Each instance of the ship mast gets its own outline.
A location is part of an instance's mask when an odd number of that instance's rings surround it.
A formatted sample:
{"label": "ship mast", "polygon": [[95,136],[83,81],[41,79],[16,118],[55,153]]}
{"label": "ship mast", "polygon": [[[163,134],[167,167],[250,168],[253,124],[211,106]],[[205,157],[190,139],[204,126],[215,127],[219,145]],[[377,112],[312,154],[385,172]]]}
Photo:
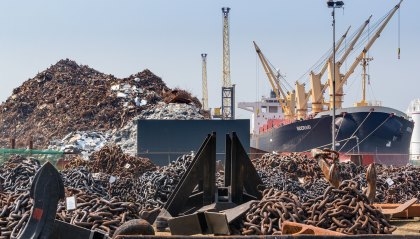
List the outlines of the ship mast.
{"label": "ship mast", "polygon": [[366,78],[368,75],[366,70],[369,61],[373,60],[373,58],[367,58],[366,56],[366,52],[365,54],[364,52],[363,57],[361,64],[363,69],[362,78],[362,99],[360,102],[356,102],[355,106],[367,106],[368,104],[366,100]]}

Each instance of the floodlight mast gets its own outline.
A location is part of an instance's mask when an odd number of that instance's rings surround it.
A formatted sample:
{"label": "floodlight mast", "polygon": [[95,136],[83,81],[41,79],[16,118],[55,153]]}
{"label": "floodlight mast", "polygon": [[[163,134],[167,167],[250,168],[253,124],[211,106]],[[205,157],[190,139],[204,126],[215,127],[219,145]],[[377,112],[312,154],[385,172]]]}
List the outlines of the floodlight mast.
{"label": "floodlight mast", "polygon": [[338,1],[328,0],[327,3],[328,8],[332,8],[332,15],[333,21],[332,19],[333,35],[333,70],[332,89],[333,93],[332,96],[333,100],[332,119],[332,149],[334,152],[336,147],[335,132],[335,127],[336,109],[335,94],[336,96],[335,87],[335,66],[336,62],[335,57],[336,53],[335,46],[335,9],[343,7],[344,3],[343,1]]}

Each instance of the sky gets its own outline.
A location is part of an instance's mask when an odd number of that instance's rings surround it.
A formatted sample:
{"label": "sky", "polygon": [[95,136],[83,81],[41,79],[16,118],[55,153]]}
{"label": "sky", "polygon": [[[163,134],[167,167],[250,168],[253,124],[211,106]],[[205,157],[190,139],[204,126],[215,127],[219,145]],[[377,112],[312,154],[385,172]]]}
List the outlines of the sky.
{"label": "sky", "polygon": [[[217,0],[179,0],[175,1],[163,0],[74,0],[70,1],[52,0],[27,1],[18,0],[14,1],[0,1],[0,102],[4,102],[12,93],[13,89],[18,87],[25,81],[51,66],[61,59],[71,59],[82,65],[87,65],[101,72],[122,78],[149,69],[170,87],[184,89],[202,99],[202,53],[207,53],[207,80],[209,108],[221,107],[223,26],[222,7],[230,7],[229,17],[230,39],[230,60],[231,82],[235,84],[236,102],[255,101],[269,94],[270,85],[258,59],[252,41],[256,42],[267,58],[292,86],[296,80],[307,82],[308,71],[333,45],[332,9],[328,8],[325,0],[303,0],[299,1],[267,0],[250,1],[246,0],[227,1]],[[405,0],[370,50],[369,56],[374,58],[369,67],[370,81],[367,92],[368,100],[382,101],[382,105],[406,112],[409,102],[420,97],[419,85],[420,51],[420,0]],[[373,23],[385,16],[399,1],[395,0],[344,0],[344,8],[335,10],[335,30],[337,39],[351,26],[350,33],[354,32],[371,14]],[[361,97],[361,71],[359,66],[345,86],[344,106],[350,106]],[[236,118],[247,118],[251,115],[244,110],[236,109]],[[400,59],[398,59],[398,48],[400,48]]]}

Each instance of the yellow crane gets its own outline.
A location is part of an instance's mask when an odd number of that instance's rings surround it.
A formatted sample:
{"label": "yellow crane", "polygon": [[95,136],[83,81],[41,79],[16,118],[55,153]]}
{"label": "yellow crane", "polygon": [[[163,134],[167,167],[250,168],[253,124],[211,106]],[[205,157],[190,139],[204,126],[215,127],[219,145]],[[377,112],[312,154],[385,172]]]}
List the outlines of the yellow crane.
{"label": "yellow crane", "polygon": [[[369,23],[372,16],[372,14],[364,23],[360,29],[356,36],[349,46],[348,48],[339,61],[336,62],[335,66],[335,70],[336,78],[334,79],[338,79],[340,75],[340,68],[349,55],[352,50],[353,50],[355,45],[362,34]],[[333,70],[332,69],[333,65],[333,60],[331,57],[328,62],[327,62],[329,75],[328,78],[328,83],[323,86],[322,93],[324,93],[327,87],[331,86],[330,89],[330,99],[332,99],[332,78],[333,80],[332,74]],[[332,101],[330,101],[330,104],[329,109],[333,108],[332,107]],[[341,108],[341,105],[342,101],[340,101],[340,107],[335,106],[338,108]],[[319,101],[319,97],[317,100]],[[343,95],[342,93],[341,96]],[[337,105],[337,100],[336,103]]]}
{"label": "yellow crane", "polygon": [[279,80],[274,73],[274,71],[269,64],[263,53],[262,53],[260,49],[254,41],[254,46],[258,56],[266,73],[272,88],[281,107],[283,112],[286,119],[291,119],[289,120],[295,119],[295,111],[296,99],[295,92],[287,92],[287,94],[284,92],[280,85]]}
{"label": "yellow crane", "polygon": [[[379,38],[381,33],[392,17],[399,8],[401,3],[402,3],[402,0],[400,0],[400,1],[391,11],[384,21],[380,26],[373,36],[369,41],[361,52],[356,58],[355,60],[345,75],[340,75],[338,69],[336,68],[335,72],[337,73],[336,78],[336,96],[334,100],[333,97],[330,97],[330,107],[332,107],[333,100],[337,101],[336,102],[336,106],[337,108],[341,108],[342,106],[343,86],[349,77],[354,71],[357,66],[365,57],[365,55],[371,47],[375,41]],[[332,96],[332,90],[330,86],[330,96]],[[337,63],[336,66],[337,68]]]}
{"label": "yellow crane", "polygon": [[[305,117],[307,113],[307,103],[311,97],[312,107],[312,113],[316,114],[323,111],[323,107],[325,103],[323,95],[327,87],[331,85],[327,83],[321,85],[321,79],[328,67],[330,67],[333,59],[332,54],[327,60],[321,70],[317,75],[312,70],[310,73],[310,79],[311,89],[308,93],[304,93],[304,85],[296,82],[297,106],[298,117],[301,118]],[[362,34],[369,23],[372,16],[370,16],[362,25],[359,29],[345,52],[341,58],[336,64],[336,68],[340,68],[341,66],[347,58]],[[350,26],[337,43],[335,51],[339,49],[342,43],[347,36]],[[331,79],[331,77],[328,78]]]}
{"label": "yellow crane", "polygon": [[[316,75],[312,70],[310,73],[310,77],[311,89],[309,92],[305,92],[305,84],[299,83],[297,80],[295,84],[296,98],[296,109],[298,118],[305,118],[307,114],[309,97],[312,96],[312,111],[317,113],[321,111],[323,102],[322,93],[323,93],[322,89],[325,85],[321,84],[321,79],[327,68],[328,63],[326,62],[320,72]],[[345,33],[336,44],[336,50],[338,49],[344,40],[350,28],[350,26]]]}

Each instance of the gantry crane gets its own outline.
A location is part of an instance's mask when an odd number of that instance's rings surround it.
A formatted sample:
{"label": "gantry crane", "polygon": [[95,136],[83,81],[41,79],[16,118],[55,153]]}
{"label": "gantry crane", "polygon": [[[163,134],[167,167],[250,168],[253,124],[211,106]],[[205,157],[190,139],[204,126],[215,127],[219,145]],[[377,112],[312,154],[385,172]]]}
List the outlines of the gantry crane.
{"label": "gantry crane", "polygon": [[207,79],[207,60],[207,55],[206,53],[202,53],[201,55],[202,59],[202,106],[203,110],[207,111],[208,109],[208,98]]}

